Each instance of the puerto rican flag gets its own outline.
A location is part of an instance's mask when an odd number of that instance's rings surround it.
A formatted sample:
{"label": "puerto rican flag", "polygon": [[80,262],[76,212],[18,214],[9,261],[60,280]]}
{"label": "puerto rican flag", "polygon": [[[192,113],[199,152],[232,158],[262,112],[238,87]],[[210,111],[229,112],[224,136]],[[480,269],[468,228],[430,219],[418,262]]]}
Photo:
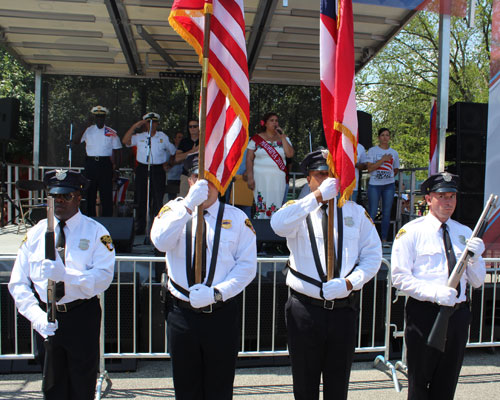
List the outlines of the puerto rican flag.
{"label": "puerto rican flag", "polygon": [[117,136],[117,132],[111,128],[107,126],[104,127],[104,132],[105,136],[109,137],[113,137]]}
{"label": "puerto rican flag", "polygon": [[333,174],[339,181],[339,205],[342,206],[350,197],[355,187],[355,166],[357,157],[358,127],[355,93],[354,75],[355,71],[353,25],[352,0],[321,0],[320,15],[320,64],[321,96],[323,125],[329,154],[327,162]]}
{"label": "puerto rican flag", "polygon": [[116,190],[113,191],[113,198],[114,204],[124,203],[126,199],[126,193],[129,183],[129,179],[121,177],[120,176],[117,180],[116,185]]}
{"label": "puerto rican flag", "polygon": [[181,37],[193,47],[199,58],[199,63],[203,64],[204,22],[204,12],[212,14],[210,20],[210,39],[208,63],[207,106],[205,142],[205,178],[213,183],[220,193],[224,193],[239,167],[248,142],[249,101],[250,95],[245,34],[244,5],[242,0],[175,0],[169,18],[170,25]]}

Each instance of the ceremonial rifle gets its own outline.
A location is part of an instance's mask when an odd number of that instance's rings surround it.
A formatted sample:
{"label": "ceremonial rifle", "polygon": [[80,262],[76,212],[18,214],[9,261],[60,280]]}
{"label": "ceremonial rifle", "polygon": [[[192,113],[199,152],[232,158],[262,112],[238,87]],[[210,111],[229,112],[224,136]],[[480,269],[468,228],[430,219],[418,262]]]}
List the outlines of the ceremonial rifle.
{"label": "ceremonial rifle", "polygon": [[[45,392],[54,386],[56,378],[55,374],[52,337],[48,336],[44,342],[45,351],[43,372],[42,389]],[[56,257],[54,227],[54,199],[52,196],[48,196],[47,201],[47,230],[45,234],[45,258],[55,261]],[[56,293],[56,282],[49,279],[47,287],[47,316],[48,322],[56,322],[56,301],[55,297]]]}
{"label": "ceremonial rifle", "polygon": [[[429,346],[438,350],[444,352],[446,343],[448,324],[451,316],[455,310],[455,307],[441,306],[438,314],[429,335],[427,342]],[[481,238],[485,231],[489,218],[496,207],[498,196],[491,194],[479,219],[472,234],[471,239],[477,237]],[[448,280],[447,285],[448,287],[457,288],[458,285],[468,263],[469,258],[473,256],[473,254],[466,246],[460,258],[456,264]]]}

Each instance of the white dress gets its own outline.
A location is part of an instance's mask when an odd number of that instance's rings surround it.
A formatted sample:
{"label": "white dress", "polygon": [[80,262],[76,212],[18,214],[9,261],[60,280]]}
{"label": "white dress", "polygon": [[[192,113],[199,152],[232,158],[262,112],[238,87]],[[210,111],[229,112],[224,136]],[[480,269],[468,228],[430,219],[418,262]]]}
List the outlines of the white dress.
{"label": "white dress", "polygon": [[[255,219],[268,219],[282,206],[286,185],[286,176],[285,172],[281,171],[276,163],[261,146],[256,146],[254,141],[250,140],[247,148],[254,151],[255,156],[253,169],[255,184],[254,196],[256,207]],[[267,142],[277,151],[285,162],[285,152],[281,142]],[[287,141],[291,144],[287,136]]]}

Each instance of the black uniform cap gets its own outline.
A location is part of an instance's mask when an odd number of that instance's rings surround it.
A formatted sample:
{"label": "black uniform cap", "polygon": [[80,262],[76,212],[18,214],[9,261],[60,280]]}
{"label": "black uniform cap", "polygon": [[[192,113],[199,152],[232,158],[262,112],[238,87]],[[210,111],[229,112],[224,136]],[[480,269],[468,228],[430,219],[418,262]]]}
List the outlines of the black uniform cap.
{"label": "black uniform cap", "polygon": [[188,175],[189,176],[193,174],[198,174],[199,170],[198,171],[199,159],[199,155],[197,151],[196,153],[192,153],[188,155],[184,161],[184,162],[183,166],[185,171],[187,171]]}
{"label": "black uniform cap", "polygon": [[459,176],[446,172],[442,172],[433,175],[423,182],[421,186],[421,193],[424,195],[428,194],[432,192],[458,192],[459,184]]}
{"label": "black uniform cap", "polygon": [[89,181],[80,173],[76,171],[70,170],[61,169],[46,171],[44,178],[44,183],[47,185],[49,194],[61,194],[70,193],[79,190],[81,191],[86,189],[88,185]]}
{"label": "black uniform cap", "polygon": [[321,150],[321,149],[312,152],[306,155],[303,161],[301,162],[300,167],[302,172],[307,175],[309,171],[317,170],[324,171],[328,171],[329,168],[326,162],[326,157],[328,153],[328,150]]}

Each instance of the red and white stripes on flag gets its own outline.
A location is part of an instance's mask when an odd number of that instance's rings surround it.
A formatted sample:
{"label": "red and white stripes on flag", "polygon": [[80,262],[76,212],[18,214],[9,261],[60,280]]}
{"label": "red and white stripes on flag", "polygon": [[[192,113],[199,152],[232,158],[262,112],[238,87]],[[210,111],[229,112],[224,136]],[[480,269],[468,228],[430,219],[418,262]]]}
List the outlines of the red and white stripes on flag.
{"label": "red and white stripes on flag", "polygon": [[354,51],[352,0],[321,0],[320,17],[320,62],[321,96],[323,124],[327,144],[330,154],[327,161],[334,175],[339,181],[339,190],[340,196],[339,203],[340,207],[349,199],[355,187],[355,172],[358,126],[355,93],[354,74],[355,70]]}
{"label": "red and white stripes on flag", "polygon": [[437,146],[438,140],[437,117],[437,103],[435,97],[432,102],[431,112],[430,119],[430,144],[429,161],[428,176],[438,173],[438,155]]}
{"label": "red and white stripes on flag", "polygon": [[169,23],[178,34],[192,46],[198,55],[200,64],[202,64],[204,33],[204,11],[211,13],[208,77],[205,153],[205,178],[212,182],[220,192],[224,193],[241,163],[248,141],[249,101],[250,96],[245,35],[244,7],[243,0],[175,0],[169,18]]}

